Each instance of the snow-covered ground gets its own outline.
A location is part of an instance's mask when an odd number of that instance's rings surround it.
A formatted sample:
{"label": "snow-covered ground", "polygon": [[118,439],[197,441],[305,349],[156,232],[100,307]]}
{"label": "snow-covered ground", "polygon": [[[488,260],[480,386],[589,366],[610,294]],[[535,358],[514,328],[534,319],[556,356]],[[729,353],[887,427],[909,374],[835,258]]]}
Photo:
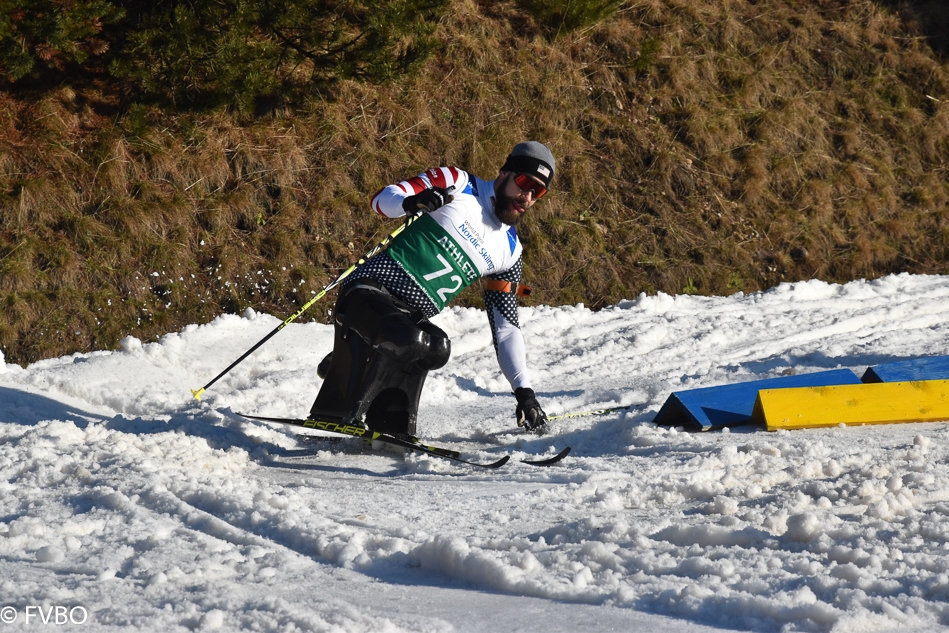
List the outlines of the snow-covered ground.
{"label": "snow-covered ground", "polygon": [[[767,292],[727,297],[644,296],[595,313],[580,306],[522,308],[521,317],[539,398],[550,415],[624,404],[626,412],[560,420],[544,438],[520,434],[513,423],[514,400],[497,367],[484,313],[452,308],[436,320],[454,340],[452,361],[429,377],[421,406],[419,434],[482,461],[512,453],[511,463],[493,472],[420,455],[361,450],[358,441],[300,443],[294,428],[245,420],[234,413],[303,416],[317,393],[316,365],[331,345],[331,329],[319,324],[292,324],[195,401],[192,394],[280,322],[267,314],[225,315],[146,345],[128,337],[120,348],[38,362],[26,368],[0,363],[0,632],[51,626],[73,630],[432,631],[848,631],[934,631],[949,626],[949,428],[946,423],[839,428],[771,433],[752,427],[696,435],[654,426],[651,421],[671,391],[843,367],[862,373],[868,365],[949,352],[949,277],[899,275],[840,286],[815,281],[782,285]],[[556,468],[531,467],[516,461],[537,454],[550,455],[569,444],[574,452]]]}

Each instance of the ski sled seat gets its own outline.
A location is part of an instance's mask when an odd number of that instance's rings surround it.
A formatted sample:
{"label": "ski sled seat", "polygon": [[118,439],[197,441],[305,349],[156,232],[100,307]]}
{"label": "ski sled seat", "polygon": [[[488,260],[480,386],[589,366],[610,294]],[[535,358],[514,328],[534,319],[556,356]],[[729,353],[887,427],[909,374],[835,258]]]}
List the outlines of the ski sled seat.
{"label": "ski sled seat", "polygon": [[429,370],[442,368],[450,358],[450,342],[446,333],[428,321],[420,311],[410,307],[392,295],[378,282],[361,279],[345,288],[336,303],[334,349],[319,365],[318,374],[325,379],[310,412],[311,419],[366,426],[372,430],[389,434],[415,436],[418,405],[423,385]]}

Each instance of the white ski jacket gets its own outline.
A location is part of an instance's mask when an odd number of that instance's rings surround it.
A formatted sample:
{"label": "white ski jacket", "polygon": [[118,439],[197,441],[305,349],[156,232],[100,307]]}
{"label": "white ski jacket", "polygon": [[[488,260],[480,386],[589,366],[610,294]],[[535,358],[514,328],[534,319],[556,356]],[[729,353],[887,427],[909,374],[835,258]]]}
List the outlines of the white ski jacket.
{"label": "white ski jacket", "polygon": [[[405,216],[402,205],[404,199],[432,186],[452,188],[453,201],[418,219],[396,238],[387,250],[353,273],[352,278],[373,278],[396,296],[431,317],[438,313],[463,289],[481,277],[509,282],[511,291],[516,289],[521,279],[522,267],[522,246],[514,228],[502,223],[494,214],[494,182],[483,180],[455,167],[440,167],[382,189],[372,198],[371,207],[387,219]],[[483,295],[500,368],[513,389],[531,386],[527,368],[525,343],[519,326],[515,293],[486,289]]]}

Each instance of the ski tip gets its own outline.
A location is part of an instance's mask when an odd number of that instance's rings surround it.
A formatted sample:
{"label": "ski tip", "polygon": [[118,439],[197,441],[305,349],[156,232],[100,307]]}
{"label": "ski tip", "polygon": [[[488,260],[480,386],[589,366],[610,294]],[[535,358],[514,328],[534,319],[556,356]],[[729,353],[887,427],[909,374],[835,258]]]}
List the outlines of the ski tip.
{"label": "ski tip", "polygon": [[198,390],[194,390],[192,389],[191,391],[195,399],[199,401],[201,400],[201,395],[205,392],[205,388],[202,388]]}
{"label": "ski tip", "polygon": [[510,459],[510,455],[506,455],[494,463],[482,465],[485,467],[490,468],[499,468],[505,465]]}
{"label": "ski tip", "polygon": [[523,463],[536,466],[549,466],[557,463],[566,457],[571,452],[571,447],[566,447],[555,456],[547,459],[539,460],[519,460]]}

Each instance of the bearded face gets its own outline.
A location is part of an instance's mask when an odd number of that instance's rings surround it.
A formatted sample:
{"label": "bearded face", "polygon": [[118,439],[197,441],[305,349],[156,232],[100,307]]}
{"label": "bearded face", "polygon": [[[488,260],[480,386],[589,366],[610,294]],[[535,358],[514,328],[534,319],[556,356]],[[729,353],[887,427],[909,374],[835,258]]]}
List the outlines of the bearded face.
{"label": "bearded face", "polygon": [[526,212],[536,201],[533,197],[531,192],[521,190],[513,180],[515,174],[507,171],[500,179],[495,189],[495,215],[503,223],[510,226],[516,226]]}

